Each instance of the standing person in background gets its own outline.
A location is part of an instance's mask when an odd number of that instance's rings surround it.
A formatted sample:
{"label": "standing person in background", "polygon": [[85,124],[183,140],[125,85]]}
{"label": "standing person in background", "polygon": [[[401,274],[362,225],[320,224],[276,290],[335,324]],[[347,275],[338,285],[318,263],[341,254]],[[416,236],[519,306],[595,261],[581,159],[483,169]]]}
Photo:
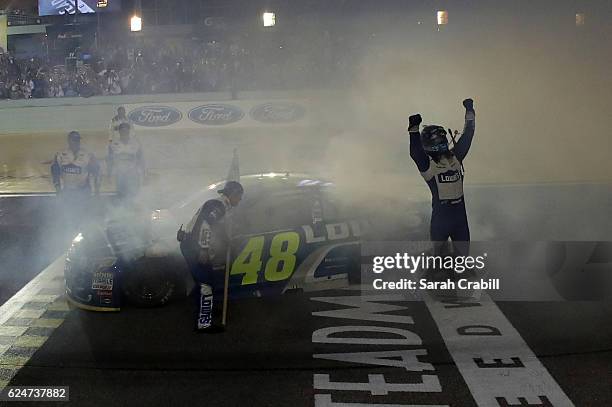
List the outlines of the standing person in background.
{"label": "standing person in background", "polygon": [[[117,113],[112,119],[109,128],[109,143],[113,143],[113,140],[117,140],[119,135],[119,127],[122,123],[126,123],[130,125],[131,130],[133,133],[133,125],[127,117],[125,107],[121,106],[117,109]],[[133,134],[130,135],[133,136]]]}
{"label": "standing person in background", "polygon": [[94,154],[87,151],[81,147],[81,135],[76,131],[71,131],[68,135],[68,149],[58,152],[55,156],[50,169],[54,186],[59,198],[60,204],[66,215],[68,224],[78,227],[87,212],[91,210],[91,194],[93,189],[95,196],[99,196],[100,180],[99,176],[100,170],[99,164]]}
{"label": "standing person in background", "polygon": [[[430,231],[431,240],[438,251],[449,238],[453,241],[455,247],[466,256],[469,249],[470,234],[464,199],[463,184],[464,176],[462,168],[462,163],[470,149],[475,130],[475,112],[472,99],[466,99],[462,102],[465,109],[465,123],[462,136],[450,150],[446,131],[443,126],[431,125],[425,126],[420,133],[419,128],[422,121],[420,114],[413,115],[409,117],[410,155],[427,184],[432,194],[432,211]],[[466,242],[458,246],[468,246],[459,248],[455,242]]]}
{"label": "standing person in background", "polygon": [[109,178],[115,176],[115,182],[118,198],[121,200],[130,199],[137,195],[143,183],[145,167],[143,154],[141,146],[139,142],[130,136],[131,125],[125,121],[118,125],[119,138],[111,142],[109,146],[107,165],[108,173]]}

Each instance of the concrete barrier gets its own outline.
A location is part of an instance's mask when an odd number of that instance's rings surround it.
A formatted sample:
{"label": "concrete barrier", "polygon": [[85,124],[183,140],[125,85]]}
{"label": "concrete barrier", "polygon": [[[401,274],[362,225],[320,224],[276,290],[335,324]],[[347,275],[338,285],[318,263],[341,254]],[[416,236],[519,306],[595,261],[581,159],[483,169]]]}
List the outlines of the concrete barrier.
{"label": "concrete barrier", "polygon": [[[239,106],[244,112],[244,119],[240,125],[251,126],[262,122],[253,121],[249,110],[260,104],[293,101],[298,101],[306,107],[309,95],[304,93],[284,92],[243,92],[239,94],[239,100],[232,101],[228,92],[206,93],[143,95],[95,96],[90,98],[72,97],[0,101],[0,134],[13,133],[62,132],[72,129],[86,131],[103,130],[107,128],[110,120],[115,114],[118,106],[126,105],[129,111],[140,107],[161,105],[173,107],[180,111],[184,110],[181,124],[172,126],[179,128],[200,128],[207,125],[189,120],[189,111],[201,105],[219,104]],[[158,127],[146,126],[150,129]],[[238,123],[231,123],[234,127]]]}

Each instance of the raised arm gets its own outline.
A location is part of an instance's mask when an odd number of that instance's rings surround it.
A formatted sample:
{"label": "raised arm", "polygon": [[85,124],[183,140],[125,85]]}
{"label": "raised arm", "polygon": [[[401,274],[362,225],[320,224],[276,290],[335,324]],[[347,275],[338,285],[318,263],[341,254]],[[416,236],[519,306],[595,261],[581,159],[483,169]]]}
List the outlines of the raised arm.
{"label": "raised arm", "polygon": [[457,143],[454,148],[454,152],[457,157],[462,162],[467,155],[471,146],[473,138],[475,131],[475,112],[472,99],[466,99],[463,101],[463,105],[466,109],[465,114],[465,122],[463,132]]}
{"label": "raised arm", "polygon": [[428,170],[429,166],[429,158],[423,148],[421,141],[421,137],[419,127],[422,121],[420,114],[416,114],[409,117],[409,125],[408,129],[410,136],[410,155],[413,160],[416,164],[420,172],[424,172]]}

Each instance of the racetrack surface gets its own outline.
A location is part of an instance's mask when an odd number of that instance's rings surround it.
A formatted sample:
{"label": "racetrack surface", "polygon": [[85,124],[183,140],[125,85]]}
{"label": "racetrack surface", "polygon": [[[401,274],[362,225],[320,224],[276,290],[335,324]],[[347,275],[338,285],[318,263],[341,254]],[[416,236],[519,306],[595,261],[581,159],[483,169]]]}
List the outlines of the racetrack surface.
{"label": "racetrack surface", "polygon": [[[275,298],[242,300],[231,304],[229,326],[225,333],[210,335],[192,333],[191,304],[182,300],[163,308],[149,309],[126,308],[119,313],[93,313],[80,310],[46,311],[46,318],[65,318],[61,324],[10,381],[11,386],[54,385],[70,386],[70,406],[119,405],[191,405],[197,401],[210,406],[309,406],[314,404],[315,396],[331,395],[335,402],[469,406],[478,405],[446,346],[438,326],[424,303],[387,301],[403,308],[387,314],[410,317],[415,321],[408,329],[422,339],[422,344],[394,345],[313,343],[313,333],[321,328],[352,326],[380,326],[390,328],[407,328],[401,324],[320,316],[313,313],[343,308],[312,299],[356,295],[358,291],[339,290],[308,294],[293,294]],[[609,323],[612,307],[609,303],[508,303],[497,304],[565,394],[576,406],[604,406],[612,404],[612,390],[606,385],[610,379],[612,327]],[[346,391],[313,389],[314,376],[326,374],[337,382],[368,382],[368,375],[383,374],[387,383],[420,383],[424,374],[434,376],[439,383],[437,391],[390,392],[386,395],[371,396],[367,391]],[[420,350],[419,362],[431,364],[432,369],[408,371],[401,367],[388,367],[328,360],[312,357],[316,354],[402,350]],[[370,338],[395,338],[390,334],[365,333],[338,336]],[[474,348],[465,342],[466,351],[478,353],[478,340],[473,340]],[[536,388],[541,377],[533,376],[533,384]],[[508,375],[508,388],[513,389],[512,376]],[[20,347],[13,347],[10,352],[17,353]]]}

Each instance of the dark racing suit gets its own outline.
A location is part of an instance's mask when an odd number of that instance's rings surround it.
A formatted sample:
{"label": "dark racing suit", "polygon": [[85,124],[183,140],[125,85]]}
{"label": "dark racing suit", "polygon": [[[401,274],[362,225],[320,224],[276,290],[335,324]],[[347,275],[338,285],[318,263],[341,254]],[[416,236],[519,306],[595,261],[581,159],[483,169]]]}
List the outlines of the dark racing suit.
{"label": "dark racing suit", "polygon": [[454,242],[469,242],[470,236],[463,192],[463,174],[461,164],[469,151],[475,131],[475,115],[473,111],[467,111],[465,117],[465,126],[461,137],[455,145],[449,158],[443,157],[437,162],[430,158],[424,150],[421,141],[421,136],[417,125],[409,128],[410,138],[410,154],[426,182],[432,194],[432,213],[430,231],[431,242],[446,242],[449,238]]}
{"label": "dark racing suit", "polygon": [[224,286],[224,273],[227,249],[229,244],[229,214],[231,207],[229,201],[225,196],[207,201],[196,213],[187,226],[183,236],[179,236],[181,251],[189,267],[191,273],[196,283],[193,294],[197,305],[197,329],[203,329],[210,328],[213,323],[213,298],[215,294],[221,294]]}

